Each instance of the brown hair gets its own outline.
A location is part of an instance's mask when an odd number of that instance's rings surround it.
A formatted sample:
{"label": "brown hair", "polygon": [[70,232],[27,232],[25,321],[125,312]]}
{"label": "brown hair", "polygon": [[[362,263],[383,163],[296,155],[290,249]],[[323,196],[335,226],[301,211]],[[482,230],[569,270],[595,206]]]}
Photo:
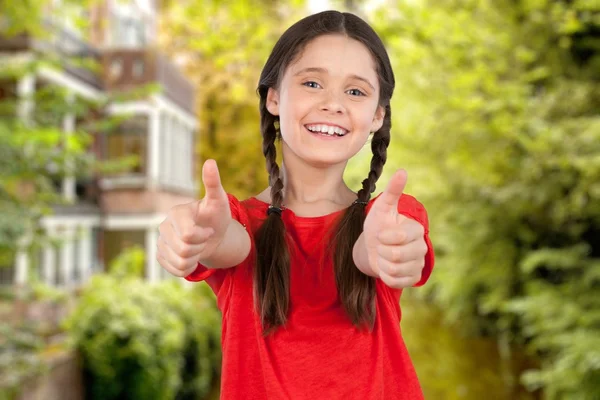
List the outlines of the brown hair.
{"label": "brown hair", "polygon": [[[279,119],[265,108],[269,88],[278,88],[285,70],[309,42],[319,36],[329,34],[341,34],[360,42],[368,48],[375,60],[380,86],[379,103],[385,110],[383,125],[373,136],[371,146],[373,154],[368,175],[358,193],[358,202],[351,205],[344,213],[336,227],[332,242],[336,283],[341,303],[353,324],[358,327],[364,326],[373,327],[375,315],[375,279],[364,274],[357,268],[353,260],[353,247],[362,231],[365,218],[365,206],[374,190],[387,158],[387,150],[390,140],[391,116],[390,102],[393,92],[395,81],[388,55],[380,38],[366,22],[353,14],[334,11],[325,11],[302,19],[290,27],[277,42],[262,71],[257,91],[260,96],[261,131],[263,138],[263,147],[271,190],[271,207],[282,207],[283,197],[282,193],[283,185],[276,159],[275,141],[282,138],[278,130]],[[286,323],[290,299],[290,259],[284,222],[279,214],[270,212],[256,234],[256,264],[254,276],[255,300],[265,334]]]}

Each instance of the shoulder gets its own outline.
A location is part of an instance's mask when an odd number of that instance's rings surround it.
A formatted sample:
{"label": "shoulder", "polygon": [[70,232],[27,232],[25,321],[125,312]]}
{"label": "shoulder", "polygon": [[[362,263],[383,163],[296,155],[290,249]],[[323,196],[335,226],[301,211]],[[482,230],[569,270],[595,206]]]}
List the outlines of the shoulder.
{"label": "shoulder", "polygon": [[229,204],[233,207],[240,208],[238,207],[247,208],[254,207],[259,205],[266,204],[255,196],[249,197],[241,201],[238,197],[231,193],[227,193],[228,201],[229,199]]}
{"label": "shoulder", "polygon": [[240,222],[247,224],[248,220],[258,218],[259,216],[266,215],[267,204],[253,196],[241,201],[238,197],[230,193],[227,193],[232,217]]}

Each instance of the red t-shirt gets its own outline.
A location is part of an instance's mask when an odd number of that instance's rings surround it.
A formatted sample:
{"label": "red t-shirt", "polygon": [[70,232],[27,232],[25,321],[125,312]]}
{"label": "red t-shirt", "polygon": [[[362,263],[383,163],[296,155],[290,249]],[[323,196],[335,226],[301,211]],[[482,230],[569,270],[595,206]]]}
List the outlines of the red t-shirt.
{"label": "red t-shirt", "polygon": [[[254,240],[249,257],[239,265],[228,269],[208,269],[201,265],[185,279],[192,281],[206,280],[217,295],[218,306],[222,313],[222,353],[221,399],[233,400],[246,399],[324,399],[365,400],[422,399],[423,395],[414,369],[401,335],[399,301],[401,290],[391,289],[379,279],[376,284],[376,317],[373,331],[359,330],[354,327],[344,311],[338,298],[331,257],[325,253],[323,239],[331,223],[341,216],[342,211],[319,217],[299,217],[287,208],[282,214],[287,231],[293,240],[290,254],[296,256],[291,260],[290,303],[287,325],[269,336],[263,337],[259,316],[255,311],[253,300],[253,280]],[[244,225],[252,237],[266,216],[267,204],[253,197],[240,203],[234,196],[229,195],[232,217]],[[399,212],[420,222],[425,227],[425,239],[429,247],[421,280],[416,286],[424,284],[430,276],[434,262],[434,255],[428,234],[428,219],[424,207],[412,196],[402,194],[398,206]],[[367,207],[367,213],[373,202],[373,198]]]}

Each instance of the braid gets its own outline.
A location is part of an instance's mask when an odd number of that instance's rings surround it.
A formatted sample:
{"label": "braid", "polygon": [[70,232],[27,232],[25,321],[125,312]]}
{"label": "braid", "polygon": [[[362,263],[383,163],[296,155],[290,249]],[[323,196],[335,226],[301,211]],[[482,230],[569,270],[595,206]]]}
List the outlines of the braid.
{"label": "braid", "polygon": [[341,303],[354,325],[358,327],[365,325],[372,329],[375,319],[375,297],[376,293],[375,278],[368,276],[360,271],[354,262],[353,255],[354,246],[363,230],[364,221],[366,216],[364,208],[376,186],[377,181],[381,174],[387,158],[387,148],[390,142],[391,116],[390,106],[386,105],[383,125],[373,136],[371,148],[373,153],[368,176],[362,183],[362,188],[358,193],[358,200],[365,204],[355,203],[348,208],[337,227],[334,240],[332,242],[335,247],[333,252],[336,283]]}
{"label": "braid", "polygon": [[[256,233],[256,264],[254,276],[255,301],[261,320],[265,335],[269,333],[286,322],[290,299],[289,289],[290,283],[290,263],[289,252],[286,241],[286,231],[281,215],[277,213],[270,213]],[[278,137],[278,133],[275,124],[278,119],[266,110],[265,103],[261,99],[261,129],[263,137],[263,153],[266,159],[266,167],[269,174],[269,182],[271,186],[271,207],[281,208],[283,201],[283,183],[280,177],[280,171],[276,161],[276,151],[275,142]]]}
{"label": "braid", "polygon": [[275,125],[279,121],[269,113],[265,114],[262,119],[263,120],[261,125],[264,133],[263,136],[263,153],[266,159],[266,166],[269,173],[269,184],[271,187],[271,205],[280,208],[283,202],[282,190],[283,188],[283,183],[280,177],[280,170],[276,160],[276,149],[275,142],[277,138],[277,129]]}
{"label": "braid", "polygon": [[366,179],[362,181],[362,188],[358,193],[358,199],[362,202],[367,202],[376,188],[376,183],[381,175],[384,165],[387,159],[387,148],[390,142],[391,118],[391,108],[388,104],[385,108],[385,116],[382,126],[374,135],[372,139],[371,146],[373,156],[370,165],[370,170]]}

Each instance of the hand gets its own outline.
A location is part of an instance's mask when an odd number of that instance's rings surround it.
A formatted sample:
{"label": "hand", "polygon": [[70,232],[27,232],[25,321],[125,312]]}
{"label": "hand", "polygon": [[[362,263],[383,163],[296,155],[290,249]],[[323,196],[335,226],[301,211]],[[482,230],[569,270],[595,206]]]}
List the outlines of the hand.
{"label": "hand", "polygon": [[205,197],[201,200],[173,207],[169,212],[166,219],[160,224],[159,229],[160,234],[157,243],[157,259],[160,265],[173,275],[181,277],[185,277],[194,271],[199,261],[204,260],[210,257],[223,239],[232,219],[227,195],[221,184],[217,166],[215,160],[208,160],[203,164],[202,178],[205,189]]}
{"label": "hand", "polygon": [[424,238],[424,229],[421,224],[398,213],[398,203],[406,184],[407,178],[406,170],[399,170],[394,174],[385,190],[374,203],[367,216],[364,225],[364,238],[370,266],[380,279],[390,287],[398,289],[412,286],[420,280],[428,248]]}

